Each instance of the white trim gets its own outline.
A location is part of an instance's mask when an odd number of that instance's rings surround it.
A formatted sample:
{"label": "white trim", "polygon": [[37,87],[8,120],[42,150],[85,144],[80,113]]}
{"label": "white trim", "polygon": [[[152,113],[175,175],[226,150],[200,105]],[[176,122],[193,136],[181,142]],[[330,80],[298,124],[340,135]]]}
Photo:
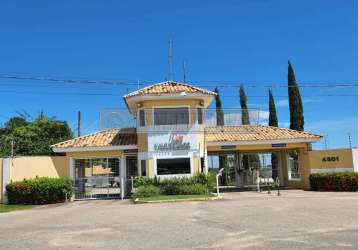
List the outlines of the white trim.
{"label": "white trim", "polygon": [[124,145],[122,146],[104,146],[86,147],[75,147],[57,148],[52,148],[53,151],[57,153],[72,152],[82,152],[101,151],[108,151],[123,150],[132,149],[136,149],[139,147],[136,145]]}
{"label": "white trim", "polygon": [[[271,144],[290,143],[303,143],[301,142],[309,143],[318,141],[320,139],[304,138],[298,138],[296,139],[285,139],[261,140],[253,140],[239,141],[235,141],[215,142],[207,142],[207,146],[220,146],[239,145],[252,145],[267,144]],[[229,131],[226,133],[230,133]]]}
{"label": "white trim", "polygon": [[352,168],[312,168],[311,171],[311,173],[325,173],[342,172],[354,172],[354,169]]}

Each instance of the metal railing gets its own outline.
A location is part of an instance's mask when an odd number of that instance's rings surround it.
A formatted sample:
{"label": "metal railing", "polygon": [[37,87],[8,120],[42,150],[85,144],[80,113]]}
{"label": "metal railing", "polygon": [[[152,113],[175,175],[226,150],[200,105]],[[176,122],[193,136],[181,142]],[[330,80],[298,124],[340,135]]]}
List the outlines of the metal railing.
{"label": "metal railing", "polygon": [[73,181],[75,191],[74,194],[76,199],[93,199],[116,198],[122,198],[122,192],[123,188],[122,181],[120,176],[90,176],[92,177],[81,178],[77,178]]}
{"label": "metal railing", "polygon": [[[151,130],[157,131],[170,130],[201,130],[206,127],[225,126],[234,126],[242,124],[242,109],[231,108],[217,110],[216,108],[204,108],[178,107],[178,111],[173,107],[168,106],[161,109],[167,109],[164,111],[158,112],[156,111],[162,107],[150,108],[139,108],[136,115],[130,114],[127,109],[105,109],[101,112],[100,119],[100,129],[132,127],[136,127],[138,131]],[[251,125],[259,124],[261,119],[264,118],[267,112],[263,112],[257,109],[247,109]]]}

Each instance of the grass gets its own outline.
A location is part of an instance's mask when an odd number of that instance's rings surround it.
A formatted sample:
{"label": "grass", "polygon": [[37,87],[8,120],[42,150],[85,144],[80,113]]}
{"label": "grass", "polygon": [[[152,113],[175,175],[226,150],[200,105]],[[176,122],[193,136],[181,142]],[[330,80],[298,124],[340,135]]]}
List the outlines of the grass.
{"label": "grass", "polygon": [[11,212],[11,211],[20,210],[29,209],[35,207],[35,205],[14,205],[0,204],[0,213]]}
{"label": "grass", "polygon": [[138,198],[140,199],[134,201],[138,202],[154,202],[165,201],[188,200],[202,200],[211,198],[216,197],[216,195],[211,193],[207,194],[189,195],[160,195],[142,198]]}

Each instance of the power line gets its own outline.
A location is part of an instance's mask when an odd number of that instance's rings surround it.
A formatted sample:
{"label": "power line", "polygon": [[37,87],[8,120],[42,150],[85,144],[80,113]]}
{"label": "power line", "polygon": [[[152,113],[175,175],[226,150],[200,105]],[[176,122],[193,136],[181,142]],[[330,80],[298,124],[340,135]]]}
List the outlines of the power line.
{"label": "power line", "polygon": [[[149,84],[158,83],[157,81],[146,81],[142,80],[142,82],[146,82],[146,84],[142,83],[138,84],[138,80],[95,80],[65,79],[51,77],[41,76],[29,76],[7,75],[0,75],[0,79],[14,80],[31,81],[45,81],[50,83],[85,84],[94,84],[117,85],[136,86],[140,85],[144,86]],[[215,87],[222,88],[235,88],[239,87],[243,85],[248,88],[288,88],[287,83],[271,83],[265,82],[253,84],[240,81],[217,80],[213,81],[213,80],[204,81],[200,81],[193,81],[193,85],[194,84],[204,83],[204,85],[201,84],[200,87],[206,87],[211,88]],[[317,88],[352,87],[358,87],[358,82],[337,82],[333,83],[321,82],[298,82],[300,88]],[[210,82],[215,84],[208,85]]]}
{"label": "power line", "polygon": [[[56,95],[60,96],[64,95],[75,96],[104,96],[119,97],[123,97],[123,95],[116,94],[110,93],[104,93],[76,92],[56,92],[40,91],[42,92],[36,91],[31,91],[11,90],[0,90],[0,94],[4,93],[23,94],[49,95]],[[302,97],[358,97],[358,94],[315,94],[313,95],[302,95]],[[268,96],[264,95],[248,95],[248,97],[253,98],[268,98]],[[240,96],[236,95],[223,95],[220,97],[227,98],[237,98]],[[286,95],[277,95],[276,98],[288,98],[288,96]],[[146,95],[148,96],[157,97],[161,95],[159,95]]]}

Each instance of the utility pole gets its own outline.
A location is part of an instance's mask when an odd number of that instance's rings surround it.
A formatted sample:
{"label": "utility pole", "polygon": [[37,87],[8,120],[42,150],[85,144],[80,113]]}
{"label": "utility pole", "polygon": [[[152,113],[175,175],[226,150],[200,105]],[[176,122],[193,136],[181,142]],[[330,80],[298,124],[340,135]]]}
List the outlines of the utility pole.
{"label": "utility pole", "polygon": [[182,64],[183,72],[183,82],[186,83],[186,63],[187,62],[183,61],[183,66]]}
{"label": "utility pole", "polygon": [[12,137],[11,142],[11,158],[15,157],[14,156],[14,140]]}
{"label": "utility pole", "polygon": [[77,118],[77,136],[80,137],[81,135],[81,111],[78,111]]}
{"label": "utility pole", "polygon": [[351,134],[349,131],[348,135],[349,145],[350,148],[352,148],[352,142],[351,138]]}
{"label": "utility pole", "polygon": [[325,135],[324,138],[325,149],[328,149],[328,137],[327,139],[328,135]]}
{"label": "utility pole", "polygon": [[168,59],[169,71],[168,80],[171,81],[173,81],[173,42],[170,38],[169,43]]}

